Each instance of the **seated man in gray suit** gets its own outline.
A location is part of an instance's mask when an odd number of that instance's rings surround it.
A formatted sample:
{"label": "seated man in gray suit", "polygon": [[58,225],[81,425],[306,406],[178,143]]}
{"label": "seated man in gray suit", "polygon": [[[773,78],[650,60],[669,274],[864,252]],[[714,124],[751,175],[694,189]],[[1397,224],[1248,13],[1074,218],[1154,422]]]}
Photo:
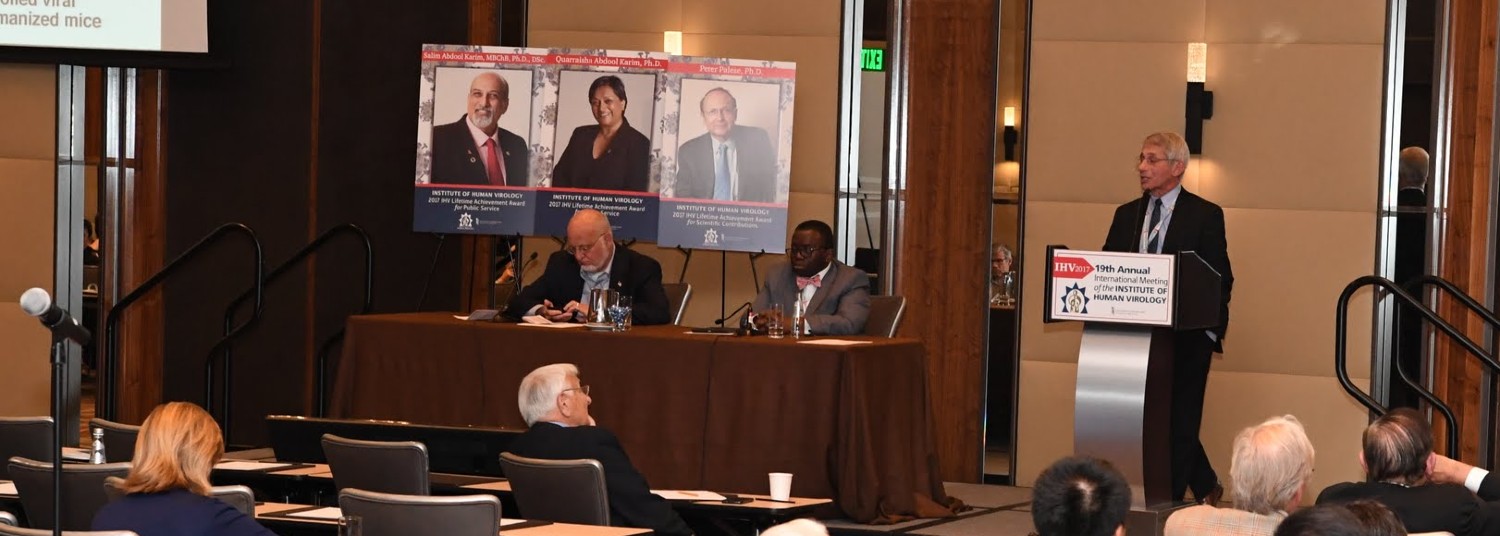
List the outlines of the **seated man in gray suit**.
{"label": "seated man in gray suit", "polygon": [[788,252],[789,262],[775,266],[768,275],[753,304],[755,311],[769,311],[772,304],[781,304],[786,315],[791,315],[795,304],[800,302],[805,305],[807,332],[814,334],[843,335],[862,333],[870,310],[869,275],[858,269],[839,262],[833,258],[834,238],[829,224],[815,220],[801,222],[795,229]]}

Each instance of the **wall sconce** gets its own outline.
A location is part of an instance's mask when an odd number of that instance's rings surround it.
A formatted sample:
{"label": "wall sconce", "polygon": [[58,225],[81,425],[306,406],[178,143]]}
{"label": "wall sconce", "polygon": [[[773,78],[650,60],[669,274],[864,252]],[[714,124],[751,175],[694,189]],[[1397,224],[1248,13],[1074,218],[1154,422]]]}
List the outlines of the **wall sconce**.
{"label": "wall sconce", "polygon": [[1213,117],[1213,92],[1205,90],[1207,43],[1188,43],[1187,83],[1184,137],[1188,145],[1191,154],[1200,154],[1202,150],[1202,133],[1203,121]]}
{"label": "wall sconce", "polygon": [[1003,135],[1004,161],[1015,161],[1015,148],[1018,142],[1018,132],[1016,126],[1016,107],[1004,107],[1003,112]]}
{"label": "wall sconce", "polygon": [[682,31],[663,31],[663,50],[670,55],[683,55],[682,36]]}

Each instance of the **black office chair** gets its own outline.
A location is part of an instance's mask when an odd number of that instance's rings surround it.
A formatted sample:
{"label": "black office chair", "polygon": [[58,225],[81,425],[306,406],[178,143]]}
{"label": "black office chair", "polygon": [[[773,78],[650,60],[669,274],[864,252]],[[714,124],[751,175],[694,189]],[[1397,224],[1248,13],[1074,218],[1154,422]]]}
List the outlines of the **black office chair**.
{"label": "black office chair", "polygon": [[669,303],[669,310],[672,314],[672,320],[671,324],[677,325],[681,324],[686,308],[692,294],[692,287],[690,283],[665,283],[662,285]]}
{"label": "black office chair", "polygon": [[562,460],[546,460],[522,457],[508,452],[501,454],[500,463],[509,482],[521,517],[527,519],[590,525],[608,526],[610,522],[609,506],[602,463],[592,459]]}
{"label": "black office chair", "polygon": [[[105,479],[112,476],[123,477],[129,472],[131,465],[126,463],[95,464],[65,464],[62,468],[62,501],[69,506],[64,509],[61,521],[63,530],[86,530],[91,526],[94,515],[109,500],[103,488]],[[33,528],[53,529],[53,485],[52,464],[18,457],[9,460],[9,472],[15,484],[28,521]]]}
{"label": "black office chair", "polygon": [[870,306],[864,332],[865,335],[880,337],[894,337],[903,317],[906,300],[901,296],[871,296],[870,301]]}
{"label": "black office chair", "polygon": [[492,495],[445,496],[438,497],[381,493],[346,487],[339,494],[339,505],[343,515],[361,517],[363,536],[405,536],[415,534],[439,534],[447,536],[493,536],[500,531],[501,507],[499,499]]}
{"label": "black office chair", "polygon": [[52,450],[53,421],[51,417],[41,416],[39,417],[0,417],[0,460],[8,460],[14,456],[51,463],[57,453]]}
{"label": "black office chair", "polygon": [[[7,525],[0,523],[0,536],[53,536],[53,531],[49,529],[39,529],[23,528]],[[62,536],[138,536],[138,534],[132,531],[63,531]]]}
{"label": "black office chair", "polygon": [[[243,513],[253,517],[255,502],[253,491],[249,487],[241,485],[231,485],[227,486],[211,486],[211,496],[233,507]],[[111,476],[105,479],[103,487],[109,503],[122,498],[127,495],[121,489],[125,479]]]}
{"label": "black office chair", "polygon": [[96,417],[90,420],[90,429],[104,429],[103,440],[105,448],[105,459],[106,463],[132,461],[136,443],[141,427],[134,425],[122,424]]}
{"label": "black office chair", "polygon": [[322,438],[323,450],[332,473],[336,489],[354,488],[382,493],[413,495],[430,495],[428,454],[423,443],[411,441],[389,442],[348,439],[326,433]]}

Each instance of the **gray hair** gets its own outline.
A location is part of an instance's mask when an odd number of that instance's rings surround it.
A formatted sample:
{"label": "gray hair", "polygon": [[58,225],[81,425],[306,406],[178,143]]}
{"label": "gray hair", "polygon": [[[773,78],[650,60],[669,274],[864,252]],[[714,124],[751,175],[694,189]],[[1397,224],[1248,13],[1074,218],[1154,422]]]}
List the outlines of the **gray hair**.
{"label": "gray hair", "polygon": [[1005,245],[996,243],[992,246],[992,252],[999,252],[1001,258],[1004,258],[1008,262],[1014,262],[1014,256],[1012,251]]}
{"label": "gray hair", "polygon": [[797,519],[778,525],[772,527],[762,532],[762,536],[828,536],[828,532],[825,526],[813,520],[805,518]]}
{"label": "gray hair", "polygon": [[1148,135],[1143,142],[1143,145],[1154,145],[1163,149],[1168,160],[1179,162],[1186,166],[1190,159],[1190,153],[1185,139],[1175,132],[1163,131]]}
{"label": "gray hair", "polygon": [[1236,508],[1262,515],[1290,511],[1293,499],[1311,477],[1314,465],[1315,451],[1305,432],[1303,425],[1292,414],[1269,418],[1261,424],[1244,429],[1234,439],[1231,468],[1231,484]]}
{"label": "gray hair", "polygon": [[539,367],[527,375],[521,382],[518,394],[518,406],[523,417],[528,426],[535,424],[556,408],[557,397],[567,388],[569,376],[577,377],[580,373],[575,365],[567,363],[560,363]]}

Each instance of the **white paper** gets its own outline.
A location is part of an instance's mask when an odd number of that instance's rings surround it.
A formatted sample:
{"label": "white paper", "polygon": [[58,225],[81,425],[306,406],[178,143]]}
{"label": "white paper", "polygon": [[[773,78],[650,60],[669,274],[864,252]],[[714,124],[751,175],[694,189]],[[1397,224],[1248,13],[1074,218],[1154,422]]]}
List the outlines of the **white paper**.
{"label": "white paper", "polygon": [[734,333],[703,332],[687,331],[683,334],[696,335],[701,335],[724,336],[734,336]]}
{"label": "white paper", "polygon": [[863,344],[869,344],[873,341],[857,340],[833,339],[813,339],[800,341],[799,344],[804,344],[830,346],[847,346]]}
{"label": "white paper", "polygon": [[85,449],[70,447],[62,447],[62,458],[66,460],[85,461],[89,460],[91,452]]}
{"label": "white paper", "polygon": [[522,322],[526,324],[537,325],[549,325],[554,323],[543,316],[537,315],[522,316]]}
{"label": "white paper", "polygon": [[518,325],[524,326],[544,328],[557,328],[561,329],[574,328],[581,328],[586,326],[584,324],[564,323],[550,323],[546,324],[526,323],[522,323]]}
{"label": "white paper", "polygon": [[342,516],[340,507],[324,507],[321,508],[286,514],[286,517],[296,517],[318,519],[336,520]]}
{"label": "white paper", "polygon": [[508,518],[502,518],[500,521],[500,526],[502,527],[525,523],[528,521],[524,519]]}
{"label": "white paper", "polygon": [[668,500],[716,501],[721,501],[726,500],[724,496],[714,492],[697,490],[651,490],[652,493]]}
{"label": "white paper", "polygon": [[6,481],[0,481],[0,495],[9,495],[14,496],[18,495],[18,491],[14,482]]}
{"label": "white paper", "polygon": [[227,461],[215,465],[215,469],[228,470],[253,471],[261,471],[279,468],[289,467],[293,465],[289,463],[272,463],[249,461]]}
{"label": "white paper", "polygon": [[453,315],[453,318],[463,321],[467,321],[469,320],[469,316],[467,315]]}

